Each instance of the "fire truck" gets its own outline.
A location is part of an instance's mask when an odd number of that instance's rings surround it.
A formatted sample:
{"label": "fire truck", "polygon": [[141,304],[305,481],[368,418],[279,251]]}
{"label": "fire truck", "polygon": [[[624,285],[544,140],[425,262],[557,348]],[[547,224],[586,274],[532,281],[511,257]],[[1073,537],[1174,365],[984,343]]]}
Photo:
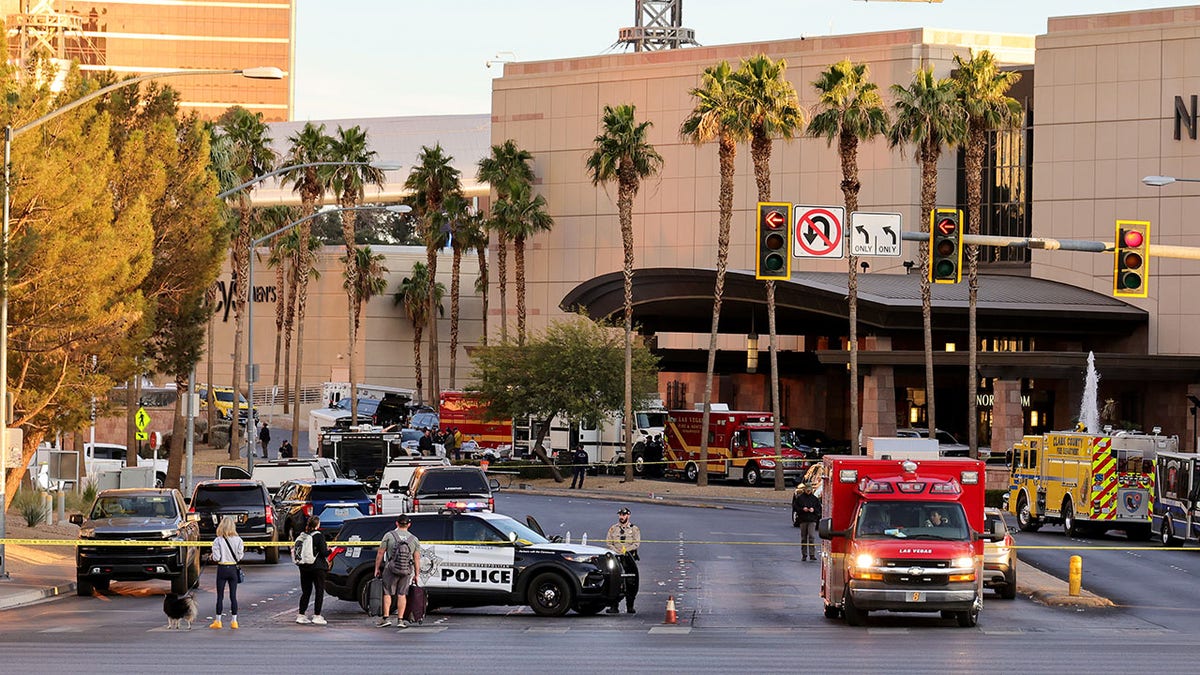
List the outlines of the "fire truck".
{"label": "fire truck", "polygon": [[1101,435],[1078,432],[1059,432],[1024,437],[1013,449],[1008,505],[1023,531],[1035,531],[1045,524],[1060,522],[1067,536],[1080,536],[1089,532],[1099,533],[1112,529],[1123,530],[1129,539],[1146,540],[1151,536],[1156,494],[1155,460],[1158,452],[1178,450],[1178,438],[1122,431]]}
{"label": "fire truck", "polygon": [[[775,457],[781,457],[785,479],[799,480],[807,468],[804,453],[787,445],[777,450],[774,443],[773,416],[770,412],[733,411],[713,409],[710,413],[707,472],[710,477],[730,480],[741,480],[753,487],[772,481],[779,463]],[[668,474],[682,475],[687,481],[696,481],[699,471],[701,446],[702,410],[673,410],[668,413],[665,431],[664,457]]]}
{"label": "fire truck", "polygon": [[863,625],[870,611],[913,612],[940,612],[943,618],[954,618],[961,627],[975,626],[983,604],[983,541],[1003,539],[1005,533],[984,533],[985,464],[981,461],[961,458],[919,460],[830,456],[823,459],[822,518],[817,525],[823,548],[820,592],[826,618],[844,617],[849,626]]}
{"label": "fire truck", "polygon": [[1159,452],[1156,459],[1157,478],[1156,487],[1158,492],[1153,511],[1153,527],[1159,533],[1163,546],[1178,546],[1186,542],[1191,546],[1200,540],[1200,455],[1192,453]]}
{"label": "fire truck", "polygon": [[511,453],[513,428],[512,419],[487,419],[487,405],[476,396],[467,392],[445,391],[441,394],[438,425],[443,432],[453,427],[461,432],[464,445],[474,439],[477,448],[471,451],[475,454],[487,454],[488,449],[497,457],[504,457]]}

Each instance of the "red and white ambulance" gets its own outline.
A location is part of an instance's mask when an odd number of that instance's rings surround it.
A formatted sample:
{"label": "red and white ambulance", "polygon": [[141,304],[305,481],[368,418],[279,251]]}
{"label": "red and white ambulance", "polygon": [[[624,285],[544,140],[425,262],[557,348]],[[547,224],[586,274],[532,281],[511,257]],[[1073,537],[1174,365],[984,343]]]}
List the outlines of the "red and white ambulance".
{"label": "red and white ambulance", "polygon": [[844,617],[850,626],[862,625],[870,611],[915,612],[940,612],[943,618],[954,618],[963,627],[975,626],[983,603],[983,541],[1003,534],[984,533],[985,462],[955,458],[918,460],[832,456],[824,458],[823,510],[818,532],[823,540],[821,592],[827,618]]}

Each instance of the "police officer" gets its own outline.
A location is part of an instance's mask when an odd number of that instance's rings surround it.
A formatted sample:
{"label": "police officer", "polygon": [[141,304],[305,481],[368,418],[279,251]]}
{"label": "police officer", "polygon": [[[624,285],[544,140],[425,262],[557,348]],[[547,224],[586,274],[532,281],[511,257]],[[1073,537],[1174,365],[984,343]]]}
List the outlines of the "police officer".
{"label": "police officer", "polygon": [[570,489],[575,489],[583,487],[589,461],[589,457],[587,453],[578,442],[573,444],[572,460],[573,466],[573,475],[572,484]]}
{"label": "police officer", "polygon": [[[630,509],[623,507],[618,512],[618,522],[609,528],[606,538],[606,544],[608,548],[619,555],[625,574],[625,597],[627,614],[635,614],[634,603],[639,587],[639,574],[637,564],[639,557],[638,551],[641,541],[640,528],[630,522]],[[619,613],[618,604],[614,602],[608,609],[606,613],[613,614]]]}

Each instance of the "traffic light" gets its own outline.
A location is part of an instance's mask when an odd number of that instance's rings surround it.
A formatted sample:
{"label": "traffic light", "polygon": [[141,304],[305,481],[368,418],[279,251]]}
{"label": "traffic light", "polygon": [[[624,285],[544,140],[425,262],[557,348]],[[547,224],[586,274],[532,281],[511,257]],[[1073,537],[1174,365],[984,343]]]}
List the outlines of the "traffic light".
{"label": "traffic light", "polygon": [[758,202],[756,253],[756,278],[764,280],[786,280],[790,278],[791,242],[790,228],[792,208],[791,203]]}
{"label": "traffic light", "polygon": [[930,256],[930,281],[936,283],[959,283],[961,278],[962,247],[961,230],[962,212],[955,209],[934,209],[931,213]]}
{"label": "traffic light", "polygon": [[1146,221],[1116,221],[1114,289],[1114,297],[1147,297],[1149,276],[1149,235],[1150,223]]}

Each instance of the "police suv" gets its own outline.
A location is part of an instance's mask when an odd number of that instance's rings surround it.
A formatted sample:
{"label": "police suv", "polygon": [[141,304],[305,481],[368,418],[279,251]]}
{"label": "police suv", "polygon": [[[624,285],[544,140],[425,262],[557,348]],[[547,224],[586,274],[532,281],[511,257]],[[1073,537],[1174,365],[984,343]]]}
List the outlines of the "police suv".
{"label": "police suv", "polygon": [[[410,532],[421,541],[419,583],[426,590],[428,607],[471,607],[495,605],[528,605],[539,616],[561,616],[571,609],[581,614],[595,614],[623,597],[622,568],[617,557],[605,548],[551,542],[539,532],[507,516],[486,511],[486,505],[457,502],[448,505],[436,513],[411,513]],[[327,592],[340,599],[358,602],[365,612],[368,604],[366,586],[373,577],[376,545],[356,545],[356,542],[377,542],[395,526],[395,514],[348,519],[330,545]]]}

